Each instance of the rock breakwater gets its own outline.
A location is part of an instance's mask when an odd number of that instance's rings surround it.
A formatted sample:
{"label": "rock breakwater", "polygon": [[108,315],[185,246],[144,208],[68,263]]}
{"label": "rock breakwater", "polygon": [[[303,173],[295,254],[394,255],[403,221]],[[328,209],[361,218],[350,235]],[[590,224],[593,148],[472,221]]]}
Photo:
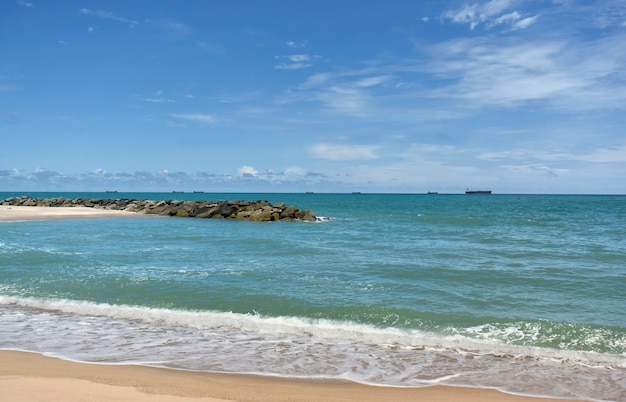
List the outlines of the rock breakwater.
{"label": "rock breakwater", "polygon": [[284,203],[273,204],[267,201],[201,201],[167,200],[157,201],[153,200],[131,199],[120,198],[112,199],[77,198],[70,199],[61,197],[53,198],[36,198],[23,196],[9,198],[1,201],[0,205],[17,206],[58,207],[87,207],[99,209],[118,210],[154,215],[222,219],[234,219],[256,221],[316,221],[316,216],[308,210],[301,210],[293,206],[288,206]]}

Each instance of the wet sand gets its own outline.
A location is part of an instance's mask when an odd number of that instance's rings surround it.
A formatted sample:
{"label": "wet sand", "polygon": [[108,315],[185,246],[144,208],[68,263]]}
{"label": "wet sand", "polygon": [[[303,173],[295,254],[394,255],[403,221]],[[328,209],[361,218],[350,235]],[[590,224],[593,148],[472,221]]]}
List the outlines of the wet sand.
{"label": "wet sand", "polygon": [[130,401],[256,401],[336,401],[406,401],[525,402],[563,401],[562,400],[516,396],[488,389],[437,386],[421,388],[407,388],[370,386],[344,381],[303,380],[239,374],[217,374],[128,365],[93,364],[72,362],[44,356],[39,354],[13,351],[0,351],[0,394],[8,401],[95,401],[103,400]]}

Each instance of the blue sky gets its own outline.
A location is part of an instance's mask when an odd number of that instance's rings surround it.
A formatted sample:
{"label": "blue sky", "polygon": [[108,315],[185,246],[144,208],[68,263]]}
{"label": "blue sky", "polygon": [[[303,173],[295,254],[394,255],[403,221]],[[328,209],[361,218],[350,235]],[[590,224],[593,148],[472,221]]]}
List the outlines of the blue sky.
{"label": "blue sky", "polygon": [[3,0],[0,7],[0,191],[159,191],[188,190],[251,192],[463,192],[466,187],[490,189],[497,193],[626,193],[626,3],[622,0],[360,1],[104,1]]}

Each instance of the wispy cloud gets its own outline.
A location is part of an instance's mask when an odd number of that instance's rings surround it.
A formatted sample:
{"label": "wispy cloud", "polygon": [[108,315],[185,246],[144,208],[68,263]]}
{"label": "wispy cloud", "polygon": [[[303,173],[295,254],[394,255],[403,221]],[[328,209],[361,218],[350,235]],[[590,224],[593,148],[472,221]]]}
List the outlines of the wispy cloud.
{"label": "wispy cloud", "polygon": [[626,163],[626,145],[622,145],[624,146],[618,147],[608,148],[600,147],[593,149],[588,153],[581,156],[577,159],[591,162],[602,163]]}
{"label": "wispy cloud", "polygon": [[618,31],[595,38],[583,39],[550,35],[546,38],[513,34],[506,37],[488,34],[430,44],[419,43],[414,58],[396,58],[387,56],[364,62],[356,68],[331,69],[313,74],[287,91],[281,99],[283,103],[318,102],[325,107],[316,109],[321,113],[331,112],[335,114],[374,121],[401,121],[405,123],[456,119],[484,109],[510,109],[536,104],[561,112],[573,112],[626,108],[626,54],[621,50],[626,39],[626,32]]}
{"label": "wispy cloud", "polygon": [[184,40],[194,36],[193,35],[196,31],[193,27],[181,21],[165,18],[155,18],[151,19],[146,19],[142,22],[145,26],[149,26],[156,29],[159,37],[171,41],[175,41]]}
{"label": "wispy cloud", "polygon": [[528,17],[521,20],[515,22],[512,26],[513,30],[520,29],[524,29],[531,25],[535,23],[539,17],[539,16],[535,15],[537,16]]}
{"label": "wispy cloud", "polygon": [[521,29],[526,28],[536,21],[537,16],[534,16],[522,18],[522,14],[516,10],[510,10],[519,2],[515,0],[492,0],[483,3],[465,4],[462,8],[445,11],[441,16],[441,20],[449,20],[455,23],[469,25],[471,30],[475,29],[479,24],[484,24],[487,29],[502,25],[510,26],[516,29]]}
{"label": "wispy cloud", "polygon": [[138,21],[123,17],[118,16],[110,12],[101,10],[94,10],[83,8],[78,11],[82,14],[99,18],[104,19],[115,21],[128,24],[133,27],[141,23]]}
{"label": "wispy cloud", "polygon": [[158,103],[175,103],[175,100],[161,97],[147,97],[145,98],[141,98],[139,99],[145,102]]}
{"label": "wispy cloud", "polygon": [[31,2],[24,0],[18,0],[16,3],[21,6],[25,7],[30,8],[34,7],[34,4]]}
{"label": "wispy cloud", "polygon": [[141,101],[155,103],[175,103],[175,100],[166,98],[162,96],[163,92],[161,90],[157,90],[152,96],[139,98]]}
{"label": "wispy cloud", "polygon": [[604,163],[626,163],[626,145],[609,148],[605,147],[593,147],[577,152],[553,151],[541,149],[531,149],[525,148],[495,152],[490,152],[479,154],[477,158],[486,160],[499,161],[530,161],[553,162],[574,161],[581,162]]}
{"label": "wispy cloud", "polygon": [[366,160],[379,158],[376,153],[379,147],[375,145],[338,144],[319,143],[310,147],[309,152],[312,157],[336,161],[357,160]]}
{"label": "wispy cloud", "polygon": [[626,68],[626,57],[616,49],[626,36],[620,36],[603,38],[585,43],[579,42],[574,46],[565,40],[497,41],[490,38],[459,39],[435,45],[429,51],[431,57],[424,70],[447,81],[447,85],[429,91],[430,96],[471,101],[474,106],[515,106],[524,102],[545,101],[558,108],[568,108],[573,110],[620,107],[626,99],[626,91],[618,83],[623,83],[622,71]]}
{"label": "wispy cloud", "polygon": [[170,114],[171,117],[188,121],[205,124],[211,124],[216,122],[216,118],[210,114]]}
{"label": "wispy cloud", "polygon": [[288,62],[281,63],[275,66],[276,69],[289,70],[296,70],[305,68],[313,66],[315,61],[322,58],[319,56],[311,56],[307,54],[293,54],[295,55],[280,56],[276,56],[276,59],[281,60],[288,60]]}
{"label": "wispy cloud", "polygon": [[286,42],[286,46],[287,46],[294,49],[303,48],[307,46],[307,41],[305,40],[301,41],[288,41]]}
{"label": "wispy cloud", "polygon": [[357,116],[363,116],[368,115],[372,117],[381,113],[374,111],[374,107],[371,103],[379,92],[385,90],[384,86],[393,78],[389,75],[380,74],[378,69],[364,69],[335,72],[317,73],[310,76],[302,83],[293,89],[285,99],[290,102],[299,100],[321,102],[334,112],[346,115]]}

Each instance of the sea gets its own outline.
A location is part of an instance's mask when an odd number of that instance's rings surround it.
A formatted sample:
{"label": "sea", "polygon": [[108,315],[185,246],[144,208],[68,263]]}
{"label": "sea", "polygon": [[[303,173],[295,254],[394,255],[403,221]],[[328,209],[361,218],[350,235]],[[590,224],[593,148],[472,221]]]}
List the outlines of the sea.
{"label": "sea", "polygon": [[515,394],[597,401],[626,401],[626,195],[536,195],[255,193],[0,193],[0,200],[14,196],[210,200],[266,200],[310,210],[319,218],[316,222],[265,222],[148,216],[111,217],[0,222],[0,349],[29,351],[75,361],[109,364],[135,364],[205,372],[256,374],[289,378],[347,380],[379,386],[414,387],[441,385],[492,388]]}

